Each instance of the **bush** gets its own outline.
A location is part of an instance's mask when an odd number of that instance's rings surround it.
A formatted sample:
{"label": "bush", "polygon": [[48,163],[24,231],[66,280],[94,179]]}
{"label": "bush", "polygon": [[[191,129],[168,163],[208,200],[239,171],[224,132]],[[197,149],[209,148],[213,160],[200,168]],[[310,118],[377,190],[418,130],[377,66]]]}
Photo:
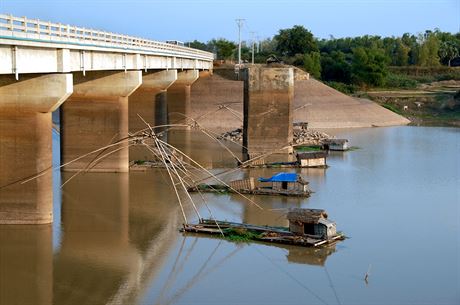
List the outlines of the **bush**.
{"label": "bush", "polygon": [[327,85],[345,94],[352,94],[358,91],[359,87],[355,85],[338,82],[330,81],[332,82],[325,82]]}
{"label": "bush", "polygon": [[460,90],[456,92],[454,96],[454,99],[459,100],[460,100]]}
{"label": "bush", "polygon": [[402,88],[407,89],[416,88],[418,84],[419,83],[415,80],[404,75],[400,74],[389,73],[386,78],[385,82],[385,86],[391,88]]}

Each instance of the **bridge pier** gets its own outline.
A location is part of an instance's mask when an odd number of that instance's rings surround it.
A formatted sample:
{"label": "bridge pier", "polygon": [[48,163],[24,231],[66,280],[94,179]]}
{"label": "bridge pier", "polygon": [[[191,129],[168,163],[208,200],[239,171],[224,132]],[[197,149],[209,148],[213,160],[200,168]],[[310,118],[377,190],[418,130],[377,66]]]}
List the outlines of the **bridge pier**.
{"label": "bridge pier", "polygon": [[[139,115],[148,123],[152,126],[167,124],[167,95],[166,90],[177,80],[177,70],[164,70],[162,71],[149,72],[143,74],[142,84],[134,93],[129,96],[128,110],[129,114],[129,132],[135,132],[144,129],[147,127],[138,115]],[[129,148],[129,160],[151,160],[153,155],[145,147],[139,146],[133,146]]]}
{"label": "bridge pier", "polygon": [[[177,76],[177,80],[168,88],[167,93],[167,102],[168,124],[186,124],[190,122],[186,117],[190,116],[191,110],[191,100],[190,98],[191,86],[199,77],[199,70],[187,70],[185,71],[178,72]],[[190,127],[179,127],[179,129],[190,129]]]}
{"label": "bridge pier", "polygon": [[[56,74],[34,75],[22,75],[20,80],[16,81],[13,75],[0,75],[0,224],[36,224],[51,223],[53,219],[52,212],[52,173],[51,169],[52,165],[52,127],[51,112],[58,108],[72,92],[72,74]],[[24,179],[41,173],[47,170],[45,174],[24,184],[19,183]]]}
{"label": "bridge pier", "polygon": [[[128,135],[128,98],[142,83],[142,71],[129,71],[123,72],[105,71],[103,72],[87,72],[85,77],[80,73],[74,75],[74,92],[62,107],[61,116],[61,163],[65,164],[77,158],[107,145],[112,144]],[[127,172],[129,168],[129,159],[128,144],[124,142],[113,146],[106,150],[95,153],[65,166],[63,171],[77,171],[87,168],[93,172]],[[97,162],[97,158],[102,158]]]}
{"label": "bridge pier", "polygon": [[[293,130],[292,128],[293,120],[294,77],[293,68],[276,68],[260,66],[253,66],[243,70],[244,88],[244,111],[243,134],[243,152],[246,158],[250,158],[260,154],[271,152],[290,145],[293,139]],[[285,155],[293,151],[290,147],[279,152]]]}

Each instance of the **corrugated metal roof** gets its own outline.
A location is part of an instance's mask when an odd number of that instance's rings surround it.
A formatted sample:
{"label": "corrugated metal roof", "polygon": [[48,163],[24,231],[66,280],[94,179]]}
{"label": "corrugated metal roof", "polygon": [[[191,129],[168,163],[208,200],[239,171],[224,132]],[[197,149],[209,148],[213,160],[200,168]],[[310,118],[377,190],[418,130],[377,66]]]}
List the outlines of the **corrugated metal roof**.
{"label": "corrugated metal roof", "polygon": [[297,180],[297,174],[295,173],[290,173],[282,172],[276,174],[270,178],[259,178],[258,180],[261,182],[296,182]]}

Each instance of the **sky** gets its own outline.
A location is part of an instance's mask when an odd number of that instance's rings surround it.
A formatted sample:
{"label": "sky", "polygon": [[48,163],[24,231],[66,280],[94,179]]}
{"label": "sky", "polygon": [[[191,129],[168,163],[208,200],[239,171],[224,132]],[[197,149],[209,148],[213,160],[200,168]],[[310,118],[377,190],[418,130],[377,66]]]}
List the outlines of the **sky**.
{"label": "sky", "polygon": [[289,28],[295,25],[302,25],[311,31],[317,38],[342,37],[351,37],[364,35],[399,36],[407,32],[415,34],[431,29],[438,28],[443,31],[455,33],[460,32],[460,0],[240,0],[22,0],[0,0],[0,13],[62,23],[163,41],[169,40],[191,41],[196,39],[204,42],[214,38],[225,38],[236,42],[238,38],[238,29],[235,19],[244,17],[245,21],[242,30],[242,40],[250,40],[252,31],[261,39],[274,36],[281,29]]}

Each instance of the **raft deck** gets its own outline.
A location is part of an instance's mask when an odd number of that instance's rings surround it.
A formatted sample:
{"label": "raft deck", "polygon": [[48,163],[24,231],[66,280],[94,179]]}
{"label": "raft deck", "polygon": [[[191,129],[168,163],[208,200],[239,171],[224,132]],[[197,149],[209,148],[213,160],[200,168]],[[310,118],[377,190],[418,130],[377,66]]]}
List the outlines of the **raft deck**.
{"label": "raft deck", "polygon": [[188,192],[196,192],[200,191],[200,192],[223,193],[237,193],[257,195],[276,195],[281,196],[304,197],[309,197],[312,192],[310,191],[302,192],[304,191],[290,190],[275,190],[271,188],[257,188],[253,190],[245,189],[238,189],[237,192],[228,186],[222,185],[200,184],[200,185],[188,188]]}
{"label": "raft deck", "polygon": [[257,233],[252,235],[251,239],[259,241],[302,246],[307,247],[317,247],[326,244],[334,243],[339,240],[343,240],[344,236],[339,234],[329,239],[325,239],[314,235],[296,235],[290,232],[287,227],[281,227],[261,226],[223,221],[217,221],[209,219],[202,219],[199,224],[185,224],[181,231],[197,233],[213,234],[217,234],[221,235],[221,230],[225,233],[232,229],[244,232]]}

